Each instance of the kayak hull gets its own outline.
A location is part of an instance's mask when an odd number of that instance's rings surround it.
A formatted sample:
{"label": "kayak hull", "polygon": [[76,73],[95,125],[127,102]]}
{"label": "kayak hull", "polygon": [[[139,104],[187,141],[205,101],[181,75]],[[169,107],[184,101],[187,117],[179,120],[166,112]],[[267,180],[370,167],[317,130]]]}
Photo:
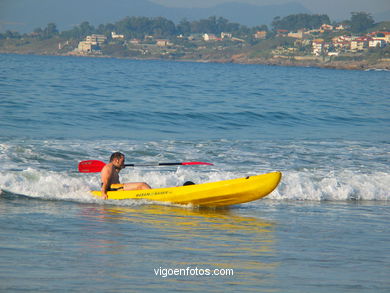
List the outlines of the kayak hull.
{"label": "kayak hull", "polygon": [[[235,205],[256,200],[266,196],[276,188],[281,179],[281,172],[266,173],[268,174],[250,176],[243,178],[234,179],[215,182],[175,187],[162,188],[146,190],[134,190],[128,191],[124,190],[112,191],[108,191],[108,199],[118,200],[133,199],[145,199],[153,201],[168,202],[176,204],[192,204],[198,206],[206,206],[211,207]],[[101,191],[90,191],[94,196],[101,197]]]}

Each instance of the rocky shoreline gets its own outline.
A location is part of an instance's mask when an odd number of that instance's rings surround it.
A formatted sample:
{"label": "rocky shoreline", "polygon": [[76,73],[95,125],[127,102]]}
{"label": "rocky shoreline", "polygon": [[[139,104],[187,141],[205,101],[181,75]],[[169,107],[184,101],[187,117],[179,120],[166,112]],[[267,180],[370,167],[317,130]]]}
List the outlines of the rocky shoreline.
{"label": "rocky shoreline", "polygon": [[[230,59],[226,59],[208,60],[207,62],[231,63],[244,64],[257,64],[275,66],[282,66],[305,67],[314,67],[331,69],[354,70],[377,70],[390,71],[390,59],[384,59],[378,60],[371,62],[367,60],[357,61],[343,61],[325,60],[321,60],[321,58],[304,58],[300,59],[283,57],[263,58],[249,58],[244,55],[237,55],[239,56],[234,56]],[[200,62],[206,62],[203,60],[197,60]]]}
{"label": "rocky shoreline", "polygon": [[259,65],[280,66],[307,67],[312,67],[332,69],[353,70],[377,70],[390,71],[390,59],[384,59],[372,61],[367,60],[355,61],[346,61],[324,60],[318,57],[294,57],[280,56],[269,58],[250,58],[244,54],[234,55],[229,58],[218,58],[212,57],[205,59],[183,58],[168,59],[166,58],[154,58],[156,57],[149,58],[125,57],[105,55],[78,55],[66,53],[60,53],[50,50],[46,51],[24,50],[0,50],[0,54],[38,55],[47,56],[74,56],[92,58],[113,58],[135,60],[166,60],[182,62],[216,63],[227,63]]}

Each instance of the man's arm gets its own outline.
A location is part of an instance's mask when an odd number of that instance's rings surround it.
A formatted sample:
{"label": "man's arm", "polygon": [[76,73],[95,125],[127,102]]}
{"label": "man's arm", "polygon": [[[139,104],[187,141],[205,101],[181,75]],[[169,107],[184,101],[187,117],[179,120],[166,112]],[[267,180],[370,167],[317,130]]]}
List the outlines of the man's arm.
{"label": "man's arm", "polygon": [[108,198],[107,191],[109,190],[110,186],[111,179],[112,173],[112,167],[108,165],[107,165],[102,169],[101,174],[102,186],[101,193],[104,199],[106,199]]}

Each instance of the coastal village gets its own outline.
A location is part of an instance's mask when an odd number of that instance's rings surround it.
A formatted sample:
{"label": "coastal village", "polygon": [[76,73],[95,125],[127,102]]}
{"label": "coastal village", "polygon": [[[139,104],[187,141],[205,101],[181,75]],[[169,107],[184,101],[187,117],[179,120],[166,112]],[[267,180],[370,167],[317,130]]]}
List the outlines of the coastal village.
{"label": "coastal village", "polygon": [[[114,25],[109,24],[93,28],[87,21],[72,30],[59,33],[54,23],[50,24],[44,29],[38,29],[31,33],[22,35],[9,32],[5,34],[0,34],[0,53],[34,54],[72,56],[105,57],[110,57],[136,59],[155,59],[202,62],[228,62],[246,64],[262,64],[292,66],[312,66],[363,70],[368,69],[377,69],[390,70],[390,22],[384,22],[375,24],[368,14],[360,13],[365,17],[372,21],[371,29],[364,29],[355,33],[348,22],[331,24],[318,22],[322,16],[314,15],[291,15],[292,18],[304,18],[317,20],[318,25],[310,24],[311,28],[289,29],[282,29],[275,27],[270,31],[267,26],[252,28],[244,28],[238,24],[233,24],[222,18],[211,17],[207,19],[192,23],[188,22],[188,26],[204,23],[208,24],[203,32],[199,29],[195,32],[177,33],[180,29],[180,24],[175,28],[175,24],[163,18],[152,19],[146,18],[125,18]],[[220,30],[216,33],[205,32],[220,22],[233,30]],[[131,26],[152,27],[149,33],[133,30]],[[290,15],[281,20],[289,19]],[[325,21],[330,22],[326,15]],[[173,29],[169,30],[170,25]]]}
{"label": "coastal village", "polygon": [[[312,56],[338,56],[344,53],[355,53],[367,51],[370,48],[383,48],[390,45],[390,32],[386,31],[377,31],[361,36],[340,35],[332,38],[330,42],[315,36],[320,36],[325,33],[342,31],[346,30],[342,25],[338,26],[323,24],[320,28],[312,30],[306,30],[304,29],[294,32],[286,30],[277,30],[277,37],[287,37],[295,39],[294,46],[289,47],[279,46],[272,51],[273,55],[280,56],[296,52],[303,47],[310,47]],[[138,46],[140,54],[148,54],[146,48],[151,45],[161,48],[170,48],[173,53],[178,46],[168,39],[154,39],[153,36],[145,36],[144,40],[136,39],[126,40],[124,35],[111,32],[111,41],[119,40],[123,41],[123,46],[132,45]],[[103,54],[101,47],[110,40],[104,35],[92,34],[79,43],[76,49],[69,54],[76,55],[84,55]],[[189,41],[197,41],[212,42],[216,43],[224,41],[238,42],[244,44],[245,40],[235,37],[230,33],[226,33],[222,32],[220,36],[206,33],[199,35],[192,35],[186,38]],[[268,31],[257,31],[252,37],[259,40],[267,38]],[[183,39],[183,35],[178,35],[177,39]]]}

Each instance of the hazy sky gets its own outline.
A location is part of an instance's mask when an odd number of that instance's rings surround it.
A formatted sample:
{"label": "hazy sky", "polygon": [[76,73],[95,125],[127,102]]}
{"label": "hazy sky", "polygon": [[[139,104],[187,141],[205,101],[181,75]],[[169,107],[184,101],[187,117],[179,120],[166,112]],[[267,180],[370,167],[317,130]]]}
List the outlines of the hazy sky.
{"label": "hazy sky", "polygon": [[[114,17],[113,12],[124,17],[122,11],[109,10],[97,11],[93,12],[94,4],[101,3],[104,5],[116,6],[110,3],[118,2],[119,7],[122,7],[129,3],[129,8],[131,4],[131,0],[71,0],[0,0],[0,32],[8,30],[13,30],[21,32],[29,32],[38,27],[44,26],[50,22],[55,22],[61,30],[65,28],[69,29],[82,21],[87,20],[94,24],[106,23],[118,20],[119,16]],[[327,14],[332,21],[339,21],[350,19],[352,12],[358,12],[362,11],[371,13],[376,21],[390,21],[390,0],[147,0],[168,7],[183,7],[187,8],[196,7],[209,7],[228,2],[245,3],[261,6],[268,5],[283,4],[291,2],[300,3],[314,14]],[[67,15],[72,12],[71,18]],[[65,6],[66,10],[62,10]]]}
{"label": "hazy sky", "polygon": [[350,12],[367,11],[365,12],[375,13],[383,11],[390,10],[390,0],[149,0],[166,6],[191,7],[207,7],[226,2],[237,2],[255,4],[260,6],[262,5],[277,4],[291,2],[299,2],[314,13],[328,14],[332,18],[342,17],[346,15],[350,15]]}

